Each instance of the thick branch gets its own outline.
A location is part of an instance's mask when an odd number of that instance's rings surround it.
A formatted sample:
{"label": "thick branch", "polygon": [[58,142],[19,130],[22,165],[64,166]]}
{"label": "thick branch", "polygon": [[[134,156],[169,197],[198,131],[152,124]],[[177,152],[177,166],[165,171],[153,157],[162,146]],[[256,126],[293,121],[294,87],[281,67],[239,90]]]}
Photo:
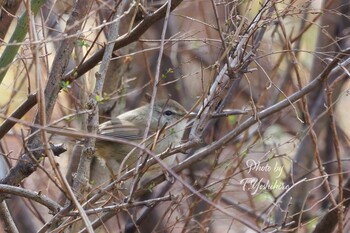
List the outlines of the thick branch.
{"label": "thick branch", "polygon": [[[45,113],[48,122],[50,120],[54,105],[58,96],[60,88],[60,82],[69,60],[75,44],[77,36],[77,33],[81,28],[82,23],[88,12],[90,4],[87,4],[85,0],[83,4],[78,2],[67,23],[66,32],[69,35],[74,35],[63,40],[53,62],[54,65],[51,71],[45,92]],[[21,181],[32,173],[36,168],[36,162],[28,155],[23,155],[19,161],[13,169],[12,168],[5,179],[1,180],[1,183],[6,184],[18,185]],[[42,148],[41,135],[40,133],[32,137],[28,144],[29,149],[34,157],[38,160],[43,156],[42,150],[37,150],[37,148]],[[40,116],[38,113],[34,122],[39,122]],[[32,104],[34,103],[33,98],[30,98]],[[32,127],[32,131],[36,130]]]}
{"label": "thick branch", "polygon": [[[37,166],[37,162],[34,162],[32,156],[31,158],[32,154],[29,150],[21,156],[19,161],[14,167],[10,169],[9,173],[7,176],[0,180],[0,184],[17,185],[23,180],[23,176],[25,177],[30,175],[30,174],[36,170]],[[58,156],[59,155],[66,151],[66,149],[62,146],[64,145],[57,145],[51,144],[51,149],[54,155]],[[41,148],[36,148],[35,153],[38,154],[43,155],[45,150],[42,146]],[[2,195],[1,197],[0,195],[0,202],[3,198]]]}
{"label": "thick branch", "polygon": [[0,185],[0,192],[5,194],[9,194],[24,197],[30,199],[47,207],[54,214],[61,210],[62,207],[60,205],[41,194],[36,192],[30,191],[26,189],[9,185]]}
{"label": "thick branch", "polygon": [[[166,13],[166,5],[165,5],[152,14],[148,16],[143,20],[129,33],[121,37],[115,43],[114,47],[114,51],[135,41],[156,22],[164,17]],[[67,75],[64,76],[63,80],[72,82],[79,77],[84,74],[101,61],[105,49],[102,48],[88,60],[82,64],[74,70],[70,71]],[[37,104],[37,93],[29,96],[27,100],[19,106],[15,112],[11,116],[11,117],[19,119],[23,117],[29,110]],[[0,139],[14,126],[15,122],[13,121],[4,121],[0,127]],[[173,0],[171,10],[174,10],[183,0]]]}

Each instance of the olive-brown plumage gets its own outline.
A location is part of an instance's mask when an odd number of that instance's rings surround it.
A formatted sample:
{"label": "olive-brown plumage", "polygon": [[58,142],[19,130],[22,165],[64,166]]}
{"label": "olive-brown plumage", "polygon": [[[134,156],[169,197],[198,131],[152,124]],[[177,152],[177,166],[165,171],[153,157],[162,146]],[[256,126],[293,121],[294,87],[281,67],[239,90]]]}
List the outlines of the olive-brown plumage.
{"label": "olive-brown plumage", "polygon": [[[177,102],[173,100],[162,100],[155,102],[153,109],[152,118],[149,131],[149,135],[153,135],[165,125],[170,126],[163,130],[155,145],[155,153],[161,153],[171,146],[177,146],[181,141],[186,125],[186,120],[178,121],[185,116],[187,112],[185,108]],[[150,104],[148,104],[124,113],[108,121],[101,124],[99,128],[99,134],[107,136],[115,137],[136,142],[141,142],[143,138],[151,108]],[[108,171],[113,172],[113,176],[117,174],[121,163],[133,148],[129,145],[107,141],[97,140],[96,145],[98,160],[93,161],[91,173],[91,179],[98,183],[105,182],[112,176]],[[126,159],[125,164],[129,169],[134,167],[140,151],[135,149]],[[154,135],[144,143],[149,147],[154,141]],[[167,159],[166,162],[171,163],[174,159]]]}

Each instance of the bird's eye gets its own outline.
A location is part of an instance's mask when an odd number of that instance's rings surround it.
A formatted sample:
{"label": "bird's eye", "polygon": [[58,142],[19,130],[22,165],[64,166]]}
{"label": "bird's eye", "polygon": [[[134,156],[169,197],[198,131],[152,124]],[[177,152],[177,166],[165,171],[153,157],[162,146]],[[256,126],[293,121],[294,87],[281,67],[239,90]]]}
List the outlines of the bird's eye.
{"label": "bird's eye", "polygon": [[173,112],[169,110],[165,110],[167,111],[164,111],[164,115],[168,116],[173,115]]}

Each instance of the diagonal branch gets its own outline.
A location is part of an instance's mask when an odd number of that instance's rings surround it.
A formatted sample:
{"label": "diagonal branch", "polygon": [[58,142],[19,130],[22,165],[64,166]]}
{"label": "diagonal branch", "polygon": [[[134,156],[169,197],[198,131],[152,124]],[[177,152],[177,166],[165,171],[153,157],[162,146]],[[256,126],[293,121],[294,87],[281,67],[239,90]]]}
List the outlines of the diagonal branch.
{"label": "diagonal branch", "polygon": [[[147,16],[129,33],[122,36],[116,41],[113,50],[117,50],[129,44],[138,40],[142,34],[146,31],[156,22],[161,19],[165,17],[166,11],[166,4],[155,12]],[[64,76],[63,81],[67,81],[72,82],[79,77],[87,72],[101,61],[105,48],[102,48],[86,61],[79,66],[75,69],[69,72]],[[37,93],[36,93],[29,96],[27,100],[22,103],[12,114],[11,117],[19,119],[23,117],[27,112],[37,104]],[[5,134],[14,126],[15,122],[10,120],[5,120],[0,126],[0,138],[4,137]],[[172,11],[184,0],[172,0],[171,11]]]}

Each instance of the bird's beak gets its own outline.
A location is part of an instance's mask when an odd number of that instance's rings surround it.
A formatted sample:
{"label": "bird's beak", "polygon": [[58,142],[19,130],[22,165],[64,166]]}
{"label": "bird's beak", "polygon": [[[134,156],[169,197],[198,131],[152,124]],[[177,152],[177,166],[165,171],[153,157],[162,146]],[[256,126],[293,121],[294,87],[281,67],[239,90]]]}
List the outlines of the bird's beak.
{"label": "bird's beak", "polygon": [[186,118],[192,119],[196,117],[198,113],[194,112],[189,112],[186,116]]}

